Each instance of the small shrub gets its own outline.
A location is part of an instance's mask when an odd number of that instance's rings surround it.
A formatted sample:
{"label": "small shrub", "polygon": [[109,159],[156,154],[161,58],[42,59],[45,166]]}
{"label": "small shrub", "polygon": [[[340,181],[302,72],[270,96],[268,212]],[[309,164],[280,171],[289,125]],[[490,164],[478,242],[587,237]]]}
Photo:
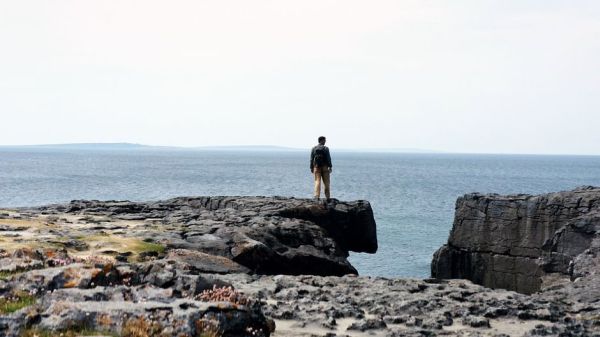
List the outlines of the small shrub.
{"label": "small shrub", "polygon": [[196,335],[200,337],[220,337],[224,334],[219,327],[218,322],[211,320],[205,320],[201,319],[196,322]]}
{"label": "small shrub", "polygon": [[196,299],[201,301],[208,302],[229,302],[234,304],[247,306],[251,304],[251,300],[247,298],[244,294],[232,288],[231,286],[227,287],[218,287],[214,284],[213,289],[204,291],[197,296]]}
{"label": "small shrub", "polygon": [[138,318],[134,318],[127,320],[122,330],[121,335],[123,337],[148,337],[159,336],[162,330],[162,328],[159,323],[150,321],[143,317]]}

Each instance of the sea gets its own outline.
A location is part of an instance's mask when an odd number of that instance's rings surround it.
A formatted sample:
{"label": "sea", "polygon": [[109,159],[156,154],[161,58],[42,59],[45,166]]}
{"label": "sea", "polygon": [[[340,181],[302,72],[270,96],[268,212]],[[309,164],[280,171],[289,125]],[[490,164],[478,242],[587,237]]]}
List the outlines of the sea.
{"label": "sea", "polygon": [[[425,278],[430,276],[430,264],[434,251],[445,243],[452,225],[456,198],[469,192],[512,194],[528,193],[534,194],[572,189],[584,185],[600,186],[600,156],[492,155],[466,154],[421,154],[337,152],[332,148],[333,169],[332,178],[332,196],[341,200],[368,200],[372,205],[377,225],[379,249],[376,254],[351,253],[350,261],[362,275],[392,277]],[[68,202],[74,199],[121,200],[143,201],[164,199],[179,196],[227,195],[238,196],[290,196],[310,199],[313,188],[313,179],[309,169],[309,151],[200,151],[134,150],[130,151],[17,149],[0,149],[0,208],[41,205]]]}

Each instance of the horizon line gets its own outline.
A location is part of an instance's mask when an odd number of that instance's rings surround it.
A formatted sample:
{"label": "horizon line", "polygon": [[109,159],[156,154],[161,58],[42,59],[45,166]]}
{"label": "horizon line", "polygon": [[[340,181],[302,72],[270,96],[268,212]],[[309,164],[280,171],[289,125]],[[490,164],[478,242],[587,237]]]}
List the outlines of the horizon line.
{"label": "horizon line", "polygon": [[[138,143],[124,142],[84,142],[82,143],[62,143],[40,144],[28,144],[8,145],[0,144],[0,149],[19,148],[57,149],[86,150],[92,150],[95,146],[97,150],[103,150],[99,147],[105,146],[114,148],[105,150],[118,150],[123,151],[128,150],[159,149],[166,150],[195,151],[208,150],[212,151],[219,150],[243,150],[248,151],[261,149],[265,151],[270,149],[274,150],[297,151],[305,151],[311,148],[311,146],[304,148],[276,145],[211,145],[191,146],[169,145],[151,145]],[[431,149],[391,147],[373,147],[371,148],[335,148],[335,151],[346,152],[371,152],[417,154],[445,154],[468,155],[497,155],[540,156],[589,156],[593,157],[600,156],[599,154],[559,153],[521,153],[499,152],[464,152],[435,150]],[[84,147],[79,149],[76,147]]]}

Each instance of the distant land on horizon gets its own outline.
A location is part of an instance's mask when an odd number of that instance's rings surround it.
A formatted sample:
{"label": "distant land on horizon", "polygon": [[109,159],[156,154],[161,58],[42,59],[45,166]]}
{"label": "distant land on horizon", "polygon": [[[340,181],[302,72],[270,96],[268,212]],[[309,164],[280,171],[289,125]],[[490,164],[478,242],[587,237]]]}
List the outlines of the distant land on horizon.
{"label": "distant land on horizon", "polygon": [[[170,146],[159,146],[130,143],[68,143],[64,144],[50,144],[28,145],[0,145],[0,149],[6,149],[57,150],[84,150],[88,151],[92,150],[101,151],[152,151],[156,150],[161,151],[282,151],[291,152],[306,151],[310,148],[297,148],[281,146],[267,145],[245,145],[223,146],[204,146],[192,147]],[[444,153],[444,152],[432,150],[411,148],[359,148],[355,149],[345,148],[335,148],[336,152],[373,152],[396,153]]]}
{"label": "distant land on horizon", "polygon": [[[198,151],[247,152],[304,152],[309,151],[312,145],[305,148],[299,148],[270,145],[240,145],[208,146],[184,147],[186,146],[171,146],[149,145],[121,142],[123,143],[76,143],[54,144],[24,145],[0,145],[0,150],[11,151],[20,151],[24,150],[39,151],[150,151],[159,151],[190,152]],[[599,156],[591,154],[547,154],[525,153],[516,154],[512,153],[484,153],[450,152],[427,149],[411,148],[340,148],[333,146],[332,151],[343,153],[388,153],[411,154],[427,154],[486,155],[549,156]]]}

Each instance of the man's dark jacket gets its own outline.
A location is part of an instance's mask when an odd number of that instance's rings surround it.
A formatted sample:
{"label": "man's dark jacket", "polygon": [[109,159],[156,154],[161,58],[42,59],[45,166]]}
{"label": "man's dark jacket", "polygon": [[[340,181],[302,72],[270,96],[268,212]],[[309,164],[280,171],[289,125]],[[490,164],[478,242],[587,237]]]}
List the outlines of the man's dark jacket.
{"label": "man's dark jacket", "polygon": [[325,156],[325,165],[323,165],[331,168],[332,166],[331,158],[330,153],[328,147],[324,145],[319,144],[312,148],[310,162],[310,167],[311,171],[313,170],[314,166],[314,161],[317,149],[321,148],[324,150]]}

